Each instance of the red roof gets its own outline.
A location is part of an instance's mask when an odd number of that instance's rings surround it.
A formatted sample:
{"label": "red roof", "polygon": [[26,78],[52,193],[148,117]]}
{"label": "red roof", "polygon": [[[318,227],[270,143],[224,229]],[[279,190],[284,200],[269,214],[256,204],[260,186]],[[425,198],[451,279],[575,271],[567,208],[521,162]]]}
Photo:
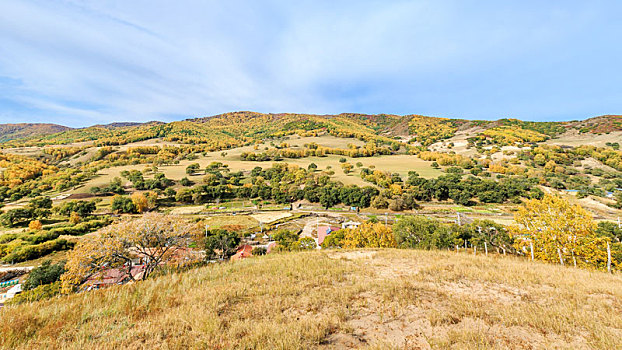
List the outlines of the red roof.
{"label": "red roof", "polygon": [[251,245],[245,244],[241,246],[240,246],[235,254],[231,257],[231,260],[237,260],[245,258],[253,256],[252,255],[252,251],[253,247]]}
{"label": "red roof", "polygon": [[[91,286],[106,286],[116,284],[121,284],[131,279],[128,273],[127,268],[114,268],[112,269],[107,269],[90,277],[85,284]],[[136,265],[131,268],[131,275],[136,279],[141,278],[143,273],[145,269],[145,265]]]}

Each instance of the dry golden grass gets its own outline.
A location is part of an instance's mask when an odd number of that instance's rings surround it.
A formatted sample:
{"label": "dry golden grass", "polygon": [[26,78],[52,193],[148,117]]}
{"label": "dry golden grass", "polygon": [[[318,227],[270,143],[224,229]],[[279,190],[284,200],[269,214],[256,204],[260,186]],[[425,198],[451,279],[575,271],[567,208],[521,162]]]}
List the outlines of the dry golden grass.
{"label": "dry golden grass", "polygon": [[293,215],[289,212],[280,212],[276,211],[278,212],[273,212],[261,213],[250,215],[250,217],[251,217],[259,222],[266,223],[271,223],[278,220],[292,216]]}
{"label": "dry golden grass", "polygon": [[234,216],[230,215],[219,215],[217,216],[210,216],[205,218],[205,221],[212,229],[216,228],[220,228],[224,226],[241,226],[245,228],[258,227],[260,222],[248,215],[238,215]]}
{"label": "dry golden grass", "polygon": [[519,349],[562,348],[573,349],[590,348],[611,349],[622,348],[622,280],[616,275],[536,263],[514,258],[476,256],[456,253],[403,250],[319,251],[268,256],[198,269],[185,273],[166,276],[140,283],[70,296],[29,305],[3,308],[0,312],[0,348],[214,348],[219,349],[384,348],[494,348]]}

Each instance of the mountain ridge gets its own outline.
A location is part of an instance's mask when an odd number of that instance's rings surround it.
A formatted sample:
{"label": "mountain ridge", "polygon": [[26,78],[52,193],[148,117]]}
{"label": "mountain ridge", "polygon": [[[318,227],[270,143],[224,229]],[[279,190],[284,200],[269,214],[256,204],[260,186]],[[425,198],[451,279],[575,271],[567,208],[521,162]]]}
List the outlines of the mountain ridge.
{"label": "mountain ridge", "polygon": [[[602,134],[622,130],[622,115],[605,115],[579,120],[551,122],[525,121],[513,118],[504,118],[496,120],[477,120],[435,117],[413,114],[406,115],[347,113],[321,115],[315,114],[281,113],[263,113],[248,111],[238,111],[168,122],[152,121],[143,123],[133,122],[115,122],[108,124],[99,124],[82,128],[72,128],[60,126],[58,132],[45,131],[41,132],[34,131],[22,135],[13,133],[3,136],[0,132],[0,143],[7,147],[22,146],[37,146],[89,141],[94,141],[102,145],[117,145],[158,138],[185,143],[199,142],[207,138],[224,140],[225,143],[243,144],[259,138],[277,137],[292,133],[301,133],[327,132],[335,134],[345,134],[358,138],[407,138],[415,135],[413,141],[428,144],[452,137],[458,130],[477,129],[483,138],[493,138],[500,132],[511,130],[522,130],[548,139],[575,128],[580,133]],[[0,128],[13,124],[4,124]],[[41,124],[28,124],[34,126]]]}
{"label": "mountain ridge", "polygon": [[71,128],[61,125],[50,123],[9,123],[5,124],[0,124],[0,143],[14,139],[24,138],[32,136],[52,134],[68,130],[72,129]]}

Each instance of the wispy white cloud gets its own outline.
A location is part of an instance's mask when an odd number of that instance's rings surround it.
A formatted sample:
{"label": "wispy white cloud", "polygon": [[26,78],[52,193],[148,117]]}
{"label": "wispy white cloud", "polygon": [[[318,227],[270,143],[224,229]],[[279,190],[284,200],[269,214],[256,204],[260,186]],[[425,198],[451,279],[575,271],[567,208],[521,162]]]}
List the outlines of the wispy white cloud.
{"label": "wispy white cloud", "polygon": [[99,1],[5,0],[0,8],[0,122],[51,121],[77,126],[113,121],[166,119],[206,115],[235,110],[282,112],[337,113],[350,111],[373,113],[415,113],[483,118],[513,116],[534,119],[574,118],[621,111],[620,89],[614,83],[622,74],[616,67],[621,52],[616,43],[621,31],[613,2],[585,2],[405,1],[261,1]]}

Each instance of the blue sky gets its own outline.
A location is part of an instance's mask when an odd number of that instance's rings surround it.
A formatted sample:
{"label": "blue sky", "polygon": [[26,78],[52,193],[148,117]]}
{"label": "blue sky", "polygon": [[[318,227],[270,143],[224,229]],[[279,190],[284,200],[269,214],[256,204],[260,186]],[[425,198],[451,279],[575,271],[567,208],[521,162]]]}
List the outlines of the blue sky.
{"label": "blue sky", "polygon": [[529,120],[569,120],[622,112],[622,3],[615,1],[361,1],[272,1],[48,0],[3,0],[0,6],[0,123],[25,122],[52,122],[76,127],[116,121],[176,120],[240,110],[329,114],[345,112],[411,114],[481,119],[512,117]]}

